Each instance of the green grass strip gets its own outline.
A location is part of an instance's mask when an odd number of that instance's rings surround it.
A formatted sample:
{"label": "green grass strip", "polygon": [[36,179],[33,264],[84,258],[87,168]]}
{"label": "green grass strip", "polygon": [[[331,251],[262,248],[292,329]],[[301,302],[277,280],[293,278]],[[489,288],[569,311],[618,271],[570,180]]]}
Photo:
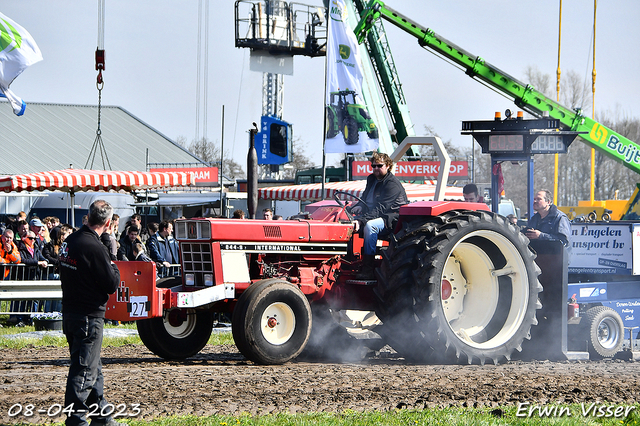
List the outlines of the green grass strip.
{"label": "green grass strip", "polygon": [[[468,408],[454,407],[419,410],[396,410],[385,412],[361,412],[347,411],[339,413],[271,414],[253,416],[248,414],[236,416],[174,416],[148,421],[118,418],[117,420],[132,426],[279,426],[305,426],[309,425],[334,426],[340,425],[367,426],[401,426],[424,425],[460,426],[473,425],[550,425],[571,426],[575,425],[632,426],[640,425],[640,405],[635,404],[627,417],[600,417],[592,415],[583,416],[581,404],[563,405],[555,406],[551,404],[543,407],[553,412],[554,407],[566,414],[559,416],[554,415],[523,417],[517,415],[518,407],[480,408]],[[572,415],[567,415],[567,409]]]}
{"label": "green grass strip", "polygon": [[[0,328],[0,348],[6,348],[19,349],[27,347],[49,346],[62,347],[67,347],[67,342],[65,336],[46,335],[41,338],[37,337],[26,337],[8,338],[3,336],[21,334],[35,331],[34,326],[26,326],[24,327],[4,327]],[[132,336],[112,337],[104,336],[102,347],[117,347],[130,344],[139,345],[143,343],[137,335],[131,335]],[[207,344],[215,345],[234,344],[233,338],[231,332],[213,332]],[[110,325],[105,326],[105,329],[136,329],[136,323],[129,323],[116,326]]]}

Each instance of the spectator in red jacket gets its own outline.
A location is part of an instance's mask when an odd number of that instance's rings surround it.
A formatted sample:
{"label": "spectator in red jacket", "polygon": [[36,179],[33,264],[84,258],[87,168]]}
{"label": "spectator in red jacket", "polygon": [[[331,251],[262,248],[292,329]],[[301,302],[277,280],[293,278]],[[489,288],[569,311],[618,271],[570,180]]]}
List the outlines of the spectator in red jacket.
{"label": "spectator in red jacket", "polygon": [[[0,264],[17,264],[21,262],[21,257],[18,249],[16,245],[13,241],[14,235],[13,231],[10,229],[6,229],[2,235],[1,239],[0,252]],[[9,274],[11,268],[3,267],[4,271],[3,277],[6,278]]]}
{"label": "spectator in red jacket", "polygon": [[[21,257],[18,249],[13,240],[14,236],[14,232],[10,229],[6,229],[2,235],[0,247],[0,263],[3,269],[3,279],[8,279],[11,272],[11,267],[4,266],[8,264],[16,264],[21,263]],[[24,302],[12,301],[10,307],[10,311],[20,311],[25,306]],[[17,324],[21,322],[23,326],[25,318],[13,315],[9,317],[9,323]]]}

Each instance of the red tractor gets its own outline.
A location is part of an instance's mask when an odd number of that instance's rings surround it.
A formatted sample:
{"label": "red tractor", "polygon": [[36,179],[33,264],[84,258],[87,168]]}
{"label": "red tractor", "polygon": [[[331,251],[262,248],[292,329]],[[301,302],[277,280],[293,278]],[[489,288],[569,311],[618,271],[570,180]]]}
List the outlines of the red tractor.
{"label": "red tractor", "polygon": [[[525,236],[504,218],[488,211],[484,204],[449,201],[417,202],[401,207],[399,223],[379,249],[375,281],[363,281],[354,279],[361,265],[363,240],[353,229],[348,207],[336,197],[336,205],[321,206],[307,216],[285,221],[245,220],[202,218],[177,221],[176,233],[181,249],[182,276],[155,281],[154,265],[137,262],[120,262],[123,284],[110,301],[107,318],[137,321],[140,338],[152,352],[166,359],[183,359],[199,352],[209,340],[215,312],[231,312],[233,337],[240,352],[254,362],[264,364],[284,363],[296,357],[311,343],[310,352],[337,344],[339,323],[336,319],[349,310],[374,312],[380,321],[369,322],[381,339],[407,358],[425,362],[498,362],[509,358],[529,334],[539,308],[539,271]],[[327,326],[333,327],[323,343],[321,336]]]}

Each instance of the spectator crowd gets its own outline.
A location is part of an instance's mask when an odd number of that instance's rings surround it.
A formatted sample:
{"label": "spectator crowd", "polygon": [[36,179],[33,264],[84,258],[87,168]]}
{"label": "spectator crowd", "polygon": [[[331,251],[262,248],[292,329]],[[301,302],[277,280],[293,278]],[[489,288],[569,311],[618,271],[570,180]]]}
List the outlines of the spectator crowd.
{"label": "spectator crowd", "polygon": [[[65,239],[79,229],[67,224],[62,224],[59,218],[51,216],[43,219],[34,216],[28,219],[26,212],[21,212],[5,226],[0,225],[0,269],[4,280],[59,280],[59,258]],[[114,213],[110,227],[99,236],[107,250],[112,261],[143,261],[155,263],[158,276],[163,277],[179,274],[180,254],[179,245],[173,234],[175,221],[163,221],[159,223],[150,223],[144,228],[140,214],[133,214],[120,233],[120,217]],[[62,309],[61,300],[26,300],[11,302],[10,311],[20,314],[10,316],[9,323],[20,326],[32,323],[30,313],[41,312],[58,312]],[[283,220],[282,216],[276,215],[268,208],[262,211],[263,220]],[[235,210],[233,218],[245,219],[245,211]],[[83,226],[87,226],[87,216],[82,218]]]}
{"label": "spectator crowd", "polygon": [[[59,256],[66,238],[79,229],[67,224],[62,224],[58,217],[48,217],[41,219],[35,216],[28,220],[25,212],[21,212],[1,230],[0,265],[3,280],[59,280]],[[159,223],[149,223],[145,229],[142,225],[142,216],[135,213],[126,224],[121,236],[119,232],[120,217],[114,213],[111,225],[100,237],[112,260],[127,261],[142,261],[155,262],[160,277],[176,274],[180,271],[176,266],[180,263],[179,245],[173,236],[174,223],[170,220]],[[9,317],[9,324],[20,326],[31,324],[30,312],[60,312],[62,307],[60,299],[47,301],[11,301],[10,311],[21,313]]]}

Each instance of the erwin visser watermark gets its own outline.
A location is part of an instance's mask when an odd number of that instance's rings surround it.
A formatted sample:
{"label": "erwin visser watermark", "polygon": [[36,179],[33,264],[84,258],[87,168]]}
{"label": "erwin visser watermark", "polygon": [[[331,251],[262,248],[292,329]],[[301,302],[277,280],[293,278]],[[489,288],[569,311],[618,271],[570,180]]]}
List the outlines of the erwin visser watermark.
{"label": "erwin visser watermark", "polygon": [[535,417],[575,417],[580,416],[585,417],[608,418],[624,418],[628,416],[630,412],[636,408],[635,406],[616,404],[605,404],[594,402],[589,404],[581,403],[579,408],[555,405],[537,405],[526,402],[520,402],[515,416],[528,418]]}

